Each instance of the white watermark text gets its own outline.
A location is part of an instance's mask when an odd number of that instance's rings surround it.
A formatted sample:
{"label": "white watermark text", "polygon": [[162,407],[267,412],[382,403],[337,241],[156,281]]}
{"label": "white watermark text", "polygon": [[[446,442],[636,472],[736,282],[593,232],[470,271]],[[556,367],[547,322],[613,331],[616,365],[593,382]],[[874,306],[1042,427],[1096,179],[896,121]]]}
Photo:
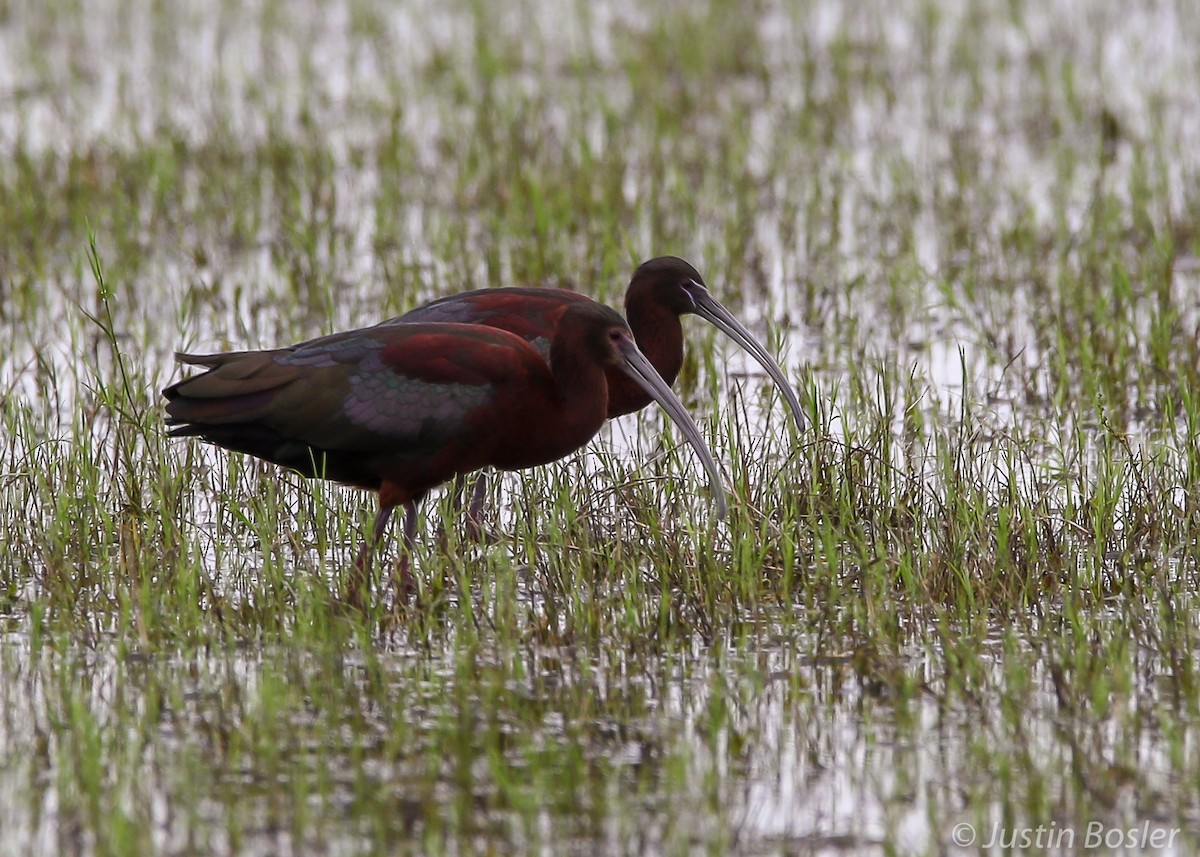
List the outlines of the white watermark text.
{"label": "white watermark text", "polygon": [[1038,849],[1062,849],[1087,850],[1124,848],[1151,851],[1175,847],[1181,828],[1171,828],[1155,825],[1147,821],[1136,827],[1119,827],[1092,820],[1083,829],[1067,826],[1060,826],[1054,822],[1033,827],[1006,827],[998,823],[979,831],[974,825],[965,822],[957,824],[951,832],[952,844],[964,848],[978,846],[985,850]]}

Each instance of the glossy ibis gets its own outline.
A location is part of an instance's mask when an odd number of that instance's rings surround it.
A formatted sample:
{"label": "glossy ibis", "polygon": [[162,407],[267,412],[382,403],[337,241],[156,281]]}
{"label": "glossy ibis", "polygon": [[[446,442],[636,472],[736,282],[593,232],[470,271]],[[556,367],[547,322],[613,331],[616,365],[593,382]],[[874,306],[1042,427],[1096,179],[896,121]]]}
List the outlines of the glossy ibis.
{"label": "glossy ibis", "polygon": [[372,534],[356,560],[348,601],[360,607],[374,545],[383,537],[392,509],[401,504],[407,511],[400,583],[411,586],[408,565],[418,502],[436,485],[487,466],[510,471],[547,463],[577,450],[599,430],[608,412],[606,369],[616,368],[662,405],[692,444],[708,472],[721,516],[726,510],[717,467],[685,409],[637,347],[624,320],[615,311],[590,301],[569,306],[560,316],[549,340],[548,359],[518,335],[486,326],[439,323],[385,324],[327,336],[280,349],[200,355],[177,354],[177,360],[208,370],[165,388],[171,437],[196,437],[227,449],[243,452],[312,477],[324,478],[379,492],[379,508]]}
{"label": "glossy ibis", "polygon": [[[665,255],[645,262],[636,269],[625,296],[626,317],[638,346],[664,380],[672,385],[683,365],[683,332],[680,316],[696,314],[718,328],[749,352],[780,388],[800,432],[806,428],[801,405],[777,363],[745,327],[710,293],[697,269],[683,259]],[[423,305],[384,324],[439,321],[482,325],[506,330],[526,339],[545,356],[560,320],[568,308],[593,301],[571,290],[548,288],[494,288],[454,294]],[[652,400],[645,390],[612,366],[607,370],[609,390],[608,417],[613,418],[641,409]],[[485,483],[480,475],[468,513],[470,531],[478,535]]]}

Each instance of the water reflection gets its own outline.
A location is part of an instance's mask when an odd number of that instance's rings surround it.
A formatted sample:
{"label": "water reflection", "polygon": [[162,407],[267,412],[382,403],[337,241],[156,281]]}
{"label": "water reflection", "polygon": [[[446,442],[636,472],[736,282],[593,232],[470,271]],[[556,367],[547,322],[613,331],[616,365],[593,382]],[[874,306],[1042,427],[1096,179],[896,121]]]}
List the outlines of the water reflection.
{"label": "water reflection", "polygon": [[[1115,221],[1137,238],[1091,279],[1098,297],[1122,264],[1132,269],[1190,216],[1200,134],[1195,67],[1200,22],[1192,5],[1059,0],[1042,4],[936,4],[936,15],[892,3],[764,3],[738,13],[708,54],[736,41],[735,23],[748,21],[754,55],[727,57],[720,73],[681,50],[672,27],[686,16],[624,1],[576,4],[327,3],[90,3],[84,16],[53,3],[7,10],[0,21],[0,158],[8,205],[50,198],[46,223],[0,258],[0,397],[18,432],[0,480],[0,500],[33,532],[53,513],[29,506],[47,444],[68,444],[112,461],[113,423],[95,393],[114,372],[113,354],[83,313],[99,310],[83,254],[87,224],[94,226],[112,282],[119,343],[147,410],[172,371],[171,350],[264,346],[373,322],[436,295],[472,287],[522,284],[529,258],[556,253],[588,292],[617,304],[634,255],[674,252],[696,260],[718,296],[779,354],[790,377],[816,387],[836,442],[881,419],[898,439],[891,463],[937,487],[943,475],[913,416],[975,432],[970,465],[997,497],[1013,481],[1036,488],[1056,515],[1075,484],[1050,472],[1095,473],[1097,433],[1074,449],[1071,437],[1098,420],[1094,398],[1068,370],[1102,325],[1081,325],[1080,344],[1046,338],[1047,318],[1088,314],[1058,295],[1060,281],[1088,276],[1078,249],[1101,207],[1156,193],[1147,223]],[[719,620],[717,640],[648,641],[619,623],[591,643],[548,645],[570,629],[562,615],[550,618],[537,569],[520,574],[511,646],[451,615],[424,638],[406,631],[334,652],[222,639],[136,650],[109,615],[82,640],[26,613],[54,563],[19,541],[5,571],[15,609],[0,649],[0,830],[17,853],[103,850],[93,838],[122,817],[160,852],[348,853],[422,834],[452,853],[500,843],[514,853],[864,853],[953,851],[952,825],[1026,824],[1200,825],[1186,792],[1196,766],[1194,706],[1179,695],[1195,652],[1152,643],[1153,610],[1178,610],[1163,627],[1187,628],[1196,610],[1171,599],[1196,587],[1184,544],[1144,560],[1165,578],[1139,629],[1128,614],[1087,618],[1098,662],[1067,662],[1052,644],[1079,631],[1038,624],[1070,612],[1057,602],[994,618],[975,665],[954,664],[932,621],[915,623],[901,652],[879,652],[758,608]],[[687,368],[719,436],[740,420],[750,449],[774,464],[786,415],[760,398],[766,381],[739,350],[723,342],[713,365]],[[502,218],[521,205],[522,169],[572,179],[588,164],[607,165],[620,234],[590,234],[586,182],[577,215],[533,236]],[[654,416],[610,426],[590,455],[566,467],[565,485],[592,484],[606,467],[630,478],[677,465],[645,462],[660,444]],[[234,610],[262,570],[264,550],[248,526],[224,522],[224,537],[199,535],[201,573]],[[1158,455],[1186,475],[1186,449],[1155,445],[1159,409],[1176,378],[1156,379],[1103,406],[1137,452]],[[224,455],[200,450],[180,517],[203,534],[231,508]],[[1184,334],[1200,326],[1200,264],[1181,230],[1161,301]],[[1137,365],[1149,365],[1156,300],[1106,305]],[[349,545],[315,549],[304,537],[285,559],[331,588]],[[499,530],[515,533],[529,490],[515,476],[505,480]],[[1083,704],[1064,681],[1088,669],[1111,680]],[[621,521],[623,499],[596,489],[579,502]],[[681,70],[646,69],[643,45],[679,52]],[[476,618],[513,609],[478,582]],[[521,563],[517,549],[470,554],[470,562]],[[1104,568],[1112,593],[1143,568]],[[288,509],[311,497],[290,483],[279,492]],[[624,616],[620,595],[600,590],[607,616]],[[349,520],[356,499],[324,499]],[[1184,510],[1189,486],[1169,487]]]}

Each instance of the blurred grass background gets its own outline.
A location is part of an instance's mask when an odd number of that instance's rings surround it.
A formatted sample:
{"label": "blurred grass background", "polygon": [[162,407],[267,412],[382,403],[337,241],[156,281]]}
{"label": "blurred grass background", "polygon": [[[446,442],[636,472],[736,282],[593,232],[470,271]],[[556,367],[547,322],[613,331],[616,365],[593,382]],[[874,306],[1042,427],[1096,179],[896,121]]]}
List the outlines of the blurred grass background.
{"label": "blurred grass background", "polygon": [[[493,3],[76,2],[0,2],[0,611],[6,632],[0,650],[0,853],[553,853],[662,854],[947,853],[953,825],[1180,828],[1175,854],[1196,846],[1198,426],[1197,342],[1200,11],[1186,3],[1012,2]],[[638,261],[668,252],[689,258],[721,299],[765,339],[815,405],[816,427],[798,438],[752,363],[693,322],[679,391],[708,432],[735,500],[727,523],[714,524],[695,465],[653,412],[621,420],[570,461],[507,478],[489,496],[499,545],[464,546],[446,506],[430,502],[417,562],[423,597],[399,622],[381,608],[359,622],[329,606],[370,515],[370,498],[164,437],[157,391],[176,375],[171,351],[271,346],[379,320],[438,295],[490,285],[571,285],[616,306]]]}

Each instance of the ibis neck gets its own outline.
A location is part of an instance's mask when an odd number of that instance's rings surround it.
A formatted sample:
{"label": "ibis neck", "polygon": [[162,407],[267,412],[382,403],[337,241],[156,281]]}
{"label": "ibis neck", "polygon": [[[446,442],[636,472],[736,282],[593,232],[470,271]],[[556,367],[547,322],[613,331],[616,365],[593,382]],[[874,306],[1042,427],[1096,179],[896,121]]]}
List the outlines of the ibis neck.
{"label": "ibis neck", "polygon": [[573,442],[576,449],[598,432],[606,417],[608,396],[605,369],[593,361],[579,358],[568,349],[551,346],[550,365],[558,400],[559,433],[565,442]]}
{"label": "ibis neck", "polygon": [[[636,300],[632,294],[626,305],[628,323],[639,348],[667,384],[672,385],[679,374],[683,360],[683,337],[679,316],[657,302]],[[639,410],[651,402],[652,398],[635,382],[619,369],[610,368],[607,374],[609,389],[608,417],[613,418]]]}
{"label": "ibis neck", "polygon": [[511,419],[503,431],[494,432],[495,436],[503,438],[492,452],[490,463],[502,470],[515,470],[547,463],[562,458],[583,446],[603,425],[607,409],[606,385],[603,367],[577,358],[566,349],[551,348],[549,368],[539,359],[538,382],[533,384],[532,394],[519,416],[505,415],[502,419]]}

